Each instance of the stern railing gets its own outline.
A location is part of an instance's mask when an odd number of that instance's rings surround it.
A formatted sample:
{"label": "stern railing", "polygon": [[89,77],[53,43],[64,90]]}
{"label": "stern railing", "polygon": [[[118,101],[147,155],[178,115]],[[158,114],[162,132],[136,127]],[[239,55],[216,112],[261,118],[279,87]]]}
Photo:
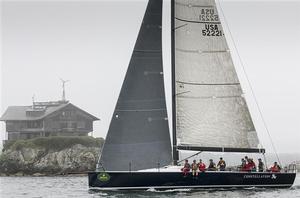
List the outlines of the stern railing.
{"label": "stern railing", "polygon": [[291,163],[293,164],[289,164],[286,170],[285,171],[285,172],[292,173],[297,173],[297,164],[295,163]]}

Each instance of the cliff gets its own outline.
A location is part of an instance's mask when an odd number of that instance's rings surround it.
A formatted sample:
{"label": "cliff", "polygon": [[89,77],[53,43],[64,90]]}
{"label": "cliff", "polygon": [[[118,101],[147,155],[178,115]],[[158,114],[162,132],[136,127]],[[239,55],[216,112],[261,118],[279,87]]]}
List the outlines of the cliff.
{"label": "cliff", "polygon": [[75,173],[84,173],[88,171],[94,170],[99,156],[100,150],[104,141],[102,138],[84,137],[50,137],[46,138],[39,138],[27,140],[20,140],[6,143],[3,148],[3,151],[0,157],[0,175],[53,175]]}

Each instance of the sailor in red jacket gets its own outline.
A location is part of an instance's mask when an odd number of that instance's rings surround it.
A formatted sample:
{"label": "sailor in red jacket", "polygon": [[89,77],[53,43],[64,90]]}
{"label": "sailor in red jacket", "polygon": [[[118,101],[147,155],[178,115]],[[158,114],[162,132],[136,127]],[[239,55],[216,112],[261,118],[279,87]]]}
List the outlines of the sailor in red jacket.
{"label": "sailor in red jacket", "polygon": [[245,158],[247,161],[246,165],[245,162],[242,158],[242,164],[241,171],[245,171],[249,172],[254,171],[255,173],[256,169],[256,165],[253,160],[253,159],[247,157],[247,159],[245,156]]}
{"label": "sailor in red jacket", "polygon": [[280,172],[281,168],[277,163],[278,162],[274,162],[274,164],[270,169],[271,172]]}
{"label": "sailor in red jacket", "polygon": [[201,159],[200,158],[198,165],[198,167],[200,172],[204,172],[206,168],[206,165],[203,163]]}
{"label": "sailor in red jacket", "polygon": [[247,171],[252,172],[250,171],[254,171],[255,173],[256,169],[256,165],[251,157],[250,159],[249,157],[248,162],[246,165],[246,167]]}

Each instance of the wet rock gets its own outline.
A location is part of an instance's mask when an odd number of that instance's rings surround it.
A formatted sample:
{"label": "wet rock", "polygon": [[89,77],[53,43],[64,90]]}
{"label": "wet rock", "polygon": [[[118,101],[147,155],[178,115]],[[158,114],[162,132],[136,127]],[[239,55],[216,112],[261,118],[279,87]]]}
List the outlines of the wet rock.
{"label": "wet rock", "polygon": [[80,144],[76,144],[69,148],[64,149],[59,151],[51,150],[46,150],[42,148],[23,148],[19,150],[7,150],[1,155],[0,160],[0,174],[12,174],[20,176],[24,174],[39,176],[47,174],[48,175],[64,174],[73,173],[82,173],[93,170],[95,169],[96,163],[99,156],[100,151],[99,147],[87,147]]}

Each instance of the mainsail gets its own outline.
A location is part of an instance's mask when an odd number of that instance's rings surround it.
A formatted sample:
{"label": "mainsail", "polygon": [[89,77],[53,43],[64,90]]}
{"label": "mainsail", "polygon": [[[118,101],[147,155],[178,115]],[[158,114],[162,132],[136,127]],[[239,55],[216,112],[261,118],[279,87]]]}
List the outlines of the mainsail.
{"label": "mainsail", "polygon": [[172,2],[173,4],[173,57],[173,65],[175,72],[174,94],[176,105],[176,132],[178,149],[213,151],[239,151],[254,152],[258,150],[259,143],[255,129],[237,76],[219,17],[215,2],[214,0],[176,0]]}
{"label": "mainsail", "polygon": [[114,112],[101,156],[100,162],[106,170],[115,171],[142,170],[140,169],[154,168],[170,164],[172,160],[171,152],[171,147],[165,97],[163,72],[162,61],[162,39],[161,35],[162,23],[162,0],[149,0],[138,37],[135,46]]}

